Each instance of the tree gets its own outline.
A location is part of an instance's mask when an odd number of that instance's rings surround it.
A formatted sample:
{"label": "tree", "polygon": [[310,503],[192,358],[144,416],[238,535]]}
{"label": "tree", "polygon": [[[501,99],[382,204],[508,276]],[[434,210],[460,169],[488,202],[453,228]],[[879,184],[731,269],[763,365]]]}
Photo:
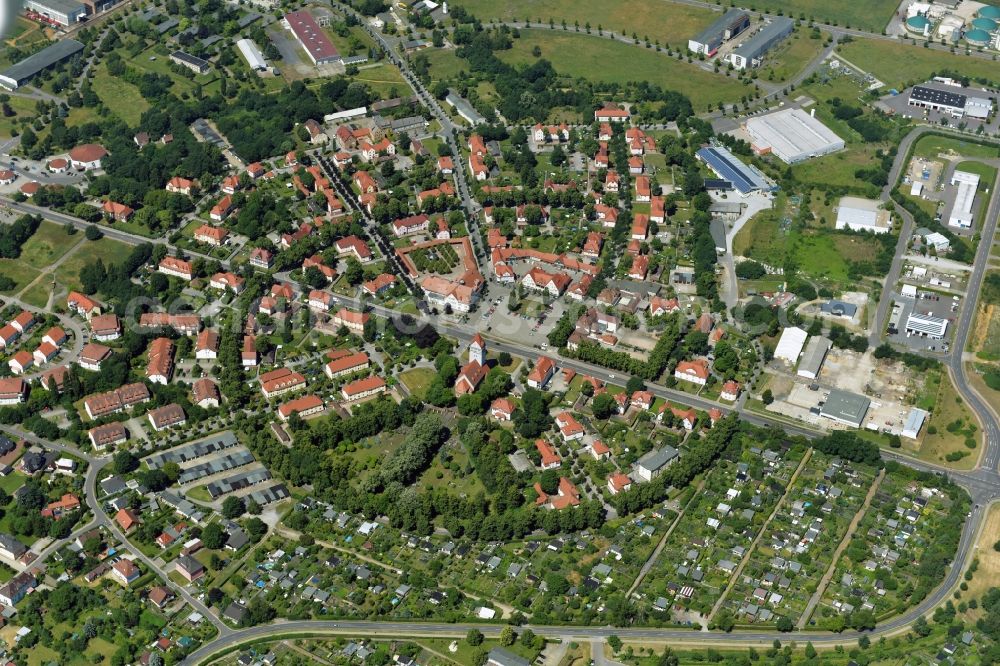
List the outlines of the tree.
{"label": "tree", "polygon": [[787,616],[782,616],[777,619],[776,623],[776,627],[778,631],[785,633],[790,632],[794,629],[794,624]]}
{"label": "tree", "polygon": [[612,649],[614,653],[618,653],[618,652],[622,647],[622,640],[615,634],[611,634],[607,639],[608,644]]}
{"label": "tree", "polygon": [[626,384],[626,393],[630,395],[636,392],[643,391],[646,389],[645,384],[641,378],[636,376],[631,376]]}
{"label": "tree", "polygon": [[477,629],[473,628],[468,631],[466,638],[467,643],[472,646],[477,646],[482,644],[484,639],[482,632]]}
{"label": "tree", "polygon": [[513,627],[508,625],[504,627],[500,634],[499,639],[501,646],[508,647],[513,645],[516,640],[516,633]]}
{"label": "tree", "polygon": [[234,495],[230,495],[223,501],[222,508],[222,515],[228,519],[234,519],[240,516],[245,512],[246,508],[245,504],[242,498]]}
{"label": "tree", "polygon": [[221,548],[224,544],[227,536],[221,526],[217,523],[211,523],[202,530],[201,539],[206,549],[214,550]]}
{"label": "tree", "polygon": [[604,420],[608,418],[617,411],[617,404],[615,400],[609,393],[605,392],[594,397],[592,404],[592,411],[596,419]]}
{"label": "tree", "polygon": [[87,227],[85,231],[85,236],[88,241],[96,241],[102,238],[103,234],[97,226],[92,224]]}
{"label": "tree", "polygon": [[817,652],[811,641],[807,643],[804,653],[807,659],[812,659],[817,656]]}
{"label": "tree", "polygon": [[771,389],[766,389],[762,395],[762,402],[766,405],[770,405],[774,400],[773,394]]}
{"label": "tree", "polygon": [[126,474],[131,472],[138,468],[139,462],[137,458],[129,451],[120,451],[115,454],[113,461],[113,468],[117,474]]}

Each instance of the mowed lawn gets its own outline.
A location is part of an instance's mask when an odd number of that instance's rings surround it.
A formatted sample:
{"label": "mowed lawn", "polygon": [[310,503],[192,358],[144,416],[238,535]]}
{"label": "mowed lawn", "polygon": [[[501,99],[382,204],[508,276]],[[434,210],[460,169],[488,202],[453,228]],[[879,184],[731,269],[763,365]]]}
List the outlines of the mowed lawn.
{"label": "mowed lawn", "polygon": [[469,66],[468,61],[458,57],[452,49],[442,49],[424,51],[421,55],[427,57],[430,67],[430,74],[434,82],[438,81],[445,80],[458,76],[460,72],[469,72]]}
{"label": "mowed lawn", "polygon": [[365,84],[382,97],[394,97],[404,93],[408,90],[408,85],[398,69],[393,64],[384,63],[371,67],[361,68],[358,74],[351,79]]}
{"label": "mowed lawn", "polygon": [[556,32],[545,30],[522,30],[520,39],[515,40],[512,49],[498,53],[500,58],[511,64],[530,64],[539,60],[531,52],[537,46],[541,51],[541,58],[549,60],[561,75],[594,81],[615,83],[646,81],[687,95],[697,111],[703,111],[708,104],[737,100],[752,89],[733,78],[703,70],[697,65],[679,61],[662,52],[612,41],[608,39],[582,34]]}
{"label": "mowed lawn", "polygon": [[839,46],[837,52],[853,64],[872,74],[890,87],[901,90],[909,85],[927,81],[936,71],[949,70],[974,78],[981,77],[994,82],[1000,81],[1000,64],[990,60],[926,48],[919,45],[909,45],[905,43],[855,38],[852,42]]}
{"label": "mowed lawn", "polygon": [[131,252],[131,245],[105,237],[95,241],[87,241],[75,250],[53,273],[53,278],[70,290],[79,289],[81,285],[79,277],[80,270],[86,265],[101,258],[106,266],[117,263],[126,257]]}
{"label": "mowed lawn", "polygon": [[785,81],[796,75],[810,62],[817,57],[823,48],[824,38],[814,39],[810,37],[811,30],[800,28],[795,31],[791,37],[778,45],[768,54],[759,71],[760,79],[768,81]]}
{"label": "mowed lawn", "polygon": [[108,109],[126,123],[133,127],[139,124],[142,113],[146,111],[150,105],[142,96],[137,87],[109,74],[106,65],[102,64],[97,70],[93,84],[93,89]]}
{"label": "mowed lawn", "polygon": [[798,18],[802,15],[829,23],[863,29],[881,34],[899,4],[896,0],[876,0],[833,2],[826,0],[766,0],[752,4],[753,8],[759,11],[775,13],[780,12]]}
{"label": "mowed lawn", "polygon": [[578,21],[581,31],[589,21],[594,31],[600,26],[605,30],[628,35],[635,33],[639,39],[649,38],[653,42],[675,46],[685,46],[688,39],[712,23],[721,14],[711,9],[660,1],[640,0],[617,0],[611,3],[598,0],[507,0],[500,2],[493,0],[459,0],[454,4],[463,6],[480,20],[496,19],[504,21],[519,20],[541,21],[547,24],[551,18],[558,26],[564,19],[571,30]]}
{"label": "mowed lawn", "polygon": [[429,385],[437,375],[434,369],[422,367],[406,370],[399,374],[399,379],[413,395],[421,399],[425,398],[426,392]]}

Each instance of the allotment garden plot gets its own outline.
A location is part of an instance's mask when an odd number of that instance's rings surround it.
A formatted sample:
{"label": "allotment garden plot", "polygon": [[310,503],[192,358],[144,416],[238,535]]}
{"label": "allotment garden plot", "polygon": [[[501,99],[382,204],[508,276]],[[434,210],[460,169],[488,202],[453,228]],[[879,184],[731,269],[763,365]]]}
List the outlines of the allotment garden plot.
{"label": "allotment garden plot", "polygon": [[787,617],[795,623],[805,611],[824,574],[831,565],[836,550],[860,508],[877,473],[871,468],[815,452],[799,473],[781,508],[773,519],[725,602],[725,608],[741,623],[775,623],[778,617]]}
{"label": "allotment garden plot", "polygon": [[804,454],[804,449],[798,448],[786,451],[754,448],[747,446],[736,461],[721,461],[706,477],[703,489],[691,500],[642,587],[637,590],[650,610],[650,618],[684,624],[691,622],[706,623],[713,606],[726,589],[739,564],[750,549],[755,538],[782,497],[796,467]]}

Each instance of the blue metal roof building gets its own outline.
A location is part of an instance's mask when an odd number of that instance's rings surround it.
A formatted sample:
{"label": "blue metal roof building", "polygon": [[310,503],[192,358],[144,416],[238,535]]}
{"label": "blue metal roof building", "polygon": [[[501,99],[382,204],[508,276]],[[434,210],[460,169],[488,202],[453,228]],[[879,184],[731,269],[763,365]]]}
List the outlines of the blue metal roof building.
{"label": "blue metal roof building", "polygon": [[744,196],[754,191],[771,190],[770,186],[762,174],[755,169],[743,163],[726,148],[722,146],[709,146],[697,150],[697,157],[707,164],[719,177],[728,181]]}

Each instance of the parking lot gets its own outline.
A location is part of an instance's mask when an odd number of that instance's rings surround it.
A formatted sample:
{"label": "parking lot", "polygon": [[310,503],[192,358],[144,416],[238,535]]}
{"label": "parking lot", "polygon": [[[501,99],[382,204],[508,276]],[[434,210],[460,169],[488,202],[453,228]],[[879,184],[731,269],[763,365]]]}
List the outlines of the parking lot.
{"label": "parking lot", "polygon": [[[895,309],[890,317],[890,328],[886,335],[890,342],[906,346],[916,351],[926,351],[947,352],[950,346],[954,323],[957,318],[961,302],[959,297],[919,290],[916,298],[904,296],[897,292],[893,294],[893,299],[899,309],[898,318]],[[912,313],[923,314],[948,320],[948,327],[944,339],[933,339],[914,334],[907,334],[905,329],[907,320]],[[898,329],[891,328],[891,322],[898,322]]]}
{"label": "parking lot", "polygon": [[[905,118],[911,118],[934,125],[953,128],[963,128],[970,131],[976,131],[981,125],[985,134],[993,134],[1000,130],[1000,120],[994,112],[992,119],[987,122],[980,121],[972,118],[954,118],[949,114],[913,106],[908,103],[909,97],[909,89],[894,95],[883,97],[879,102],[888,112],[900,115]],[[939,85],[926,86],[963,94],[969,97],[996,98],[996,93],[974,88],[961,88]]]}

